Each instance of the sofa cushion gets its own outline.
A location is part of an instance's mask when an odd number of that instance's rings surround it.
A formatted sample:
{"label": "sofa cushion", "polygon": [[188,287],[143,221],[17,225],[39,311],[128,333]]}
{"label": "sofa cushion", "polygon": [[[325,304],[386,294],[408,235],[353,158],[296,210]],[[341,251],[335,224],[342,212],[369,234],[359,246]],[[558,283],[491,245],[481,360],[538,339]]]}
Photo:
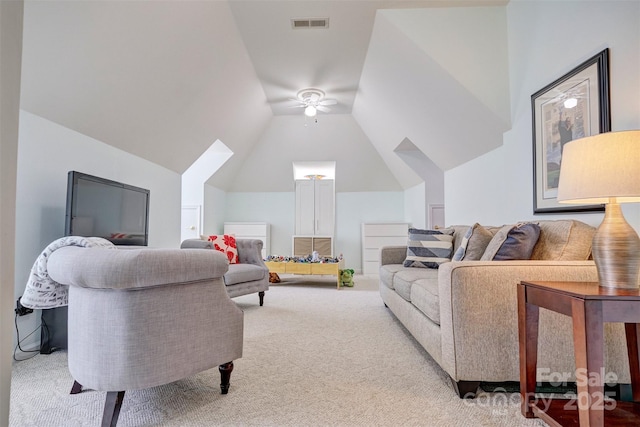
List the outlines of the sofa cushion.
{"label": "sofa cushion", "polygon": [[397,294],[407,301],[411,303],[411,287],[413,282],[401,279],[395,278],[394,281],[394,289]]}
{"label": "sofa cushion", "polygon": [[404,267],[437,268],[441,263],[451,261],[453,246],[453,229],[428,230],[409,228],[409,239],[407,249],[407,256],[404,262]]}
{"label": "sofa cushion", "polygon": [[398,295],[407,301],[411,302],[411,288],[413,283],[418,280],[428,278],[435,277],[437,281],[438,272],[436,269],[420,268],[404,268],[396,273],[393,278],[393,287]]}
{"label": "sofa cushion", "polygon": [[477,223],[476,223],[469,228],[463,237],[460,244],[453,257],[453,261],[472,260],[480,260],[493,236],[492,232]]}
{"label": "sofa cushion", "polygon": [[513,227],[508,233],[507,237],[494,256],[492,260],[529,260],[534,247],[538,240],[540,232],[540,228],[538,224],[532,223],[524,223]]}
{"label": "sofa cushion", "polygon": [[411,288],[411,303],[436,324],[440,326],[440,309],[438,289],[438,277],[436,273],[431,277],[414,281]]}
{"label": "sofa cushion", "polygon": [[403,264],[388,264],[382,265],[379,269],[379,278],[380,282],[384,284],[391,289],[394,289],[393,284],[393,279],[395,274],[399,271],[404,269]]}
{"label": "sofa cushion", "polygon": [[592,241],[596,230],[594,227],[579,221],[573,220],[546,220],[539,222],[541,230],[538,242],[534,248],[531,259],[536,260],[586,260],[590,258]]}
{"label": "sofa cushion", "polygon": [[268,269],[259,266],[254,264],[230,264],[227,273],[223,276],[225,284],[228,286],[244,282],[258,281],[264,279],[268,273]]}

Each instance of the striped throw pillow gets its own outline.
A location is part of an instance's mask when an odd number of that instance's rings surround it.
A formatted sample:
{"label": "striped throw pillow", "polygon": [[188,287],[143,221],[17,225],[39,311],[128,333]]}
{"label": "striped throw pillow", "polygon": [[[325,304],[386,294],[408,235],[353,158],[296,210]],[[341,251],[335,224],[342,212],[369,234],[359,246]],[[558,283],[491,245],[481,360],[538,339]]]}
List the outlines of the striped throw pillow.
{"label": "striped throw pillow", "polygon": [[407,255],[403,265],[406,267],[431,268],[438,268],[440,264],[451,260],[453,249],[454,229],[425,230],[410,228],[407,249]]}

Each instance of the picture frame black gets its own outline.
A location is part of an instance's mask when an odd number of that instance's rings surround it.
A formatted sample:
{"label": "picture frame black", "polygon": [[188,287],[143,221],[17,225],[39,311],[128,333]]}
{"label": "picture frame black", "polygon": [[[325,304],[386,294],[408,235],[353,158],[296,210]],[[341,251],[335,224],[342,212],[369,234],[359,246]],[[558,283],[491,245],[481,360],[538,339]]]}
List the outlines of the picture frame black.
{"label": "picture frame black", "polygon": [[564,144],[572,140],[605,132],[611,130],[609,83],[609,49],[606,48],[556,80],[538,91],[531,96],[533,143],[533,206],[534,214],[604,211],[604,205],[564,205],[557,202],[557,187]]}

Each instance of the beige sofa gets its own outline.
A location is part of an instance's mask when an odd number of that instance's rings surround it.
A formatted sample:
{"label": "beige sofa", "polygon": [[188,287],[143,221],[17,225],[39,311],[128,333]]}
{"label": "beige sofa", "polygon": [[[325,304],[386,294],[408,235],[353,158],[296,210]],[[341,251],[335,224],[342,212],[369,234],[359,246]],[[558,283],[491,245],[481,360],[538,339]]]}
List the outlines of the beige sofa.
{"label": "beige sofa", "polygon": [[[454,389],[460,397],[473,397],[480,383],[519,381],[519,361],[516,287],[521,280],[598,281],[594,262],[590,260],[590,243],[595,229],[579,221],[564,220],[560,221],[538,221],[541,231],[530,260],[516,261],[454,261],[441,264],[439,269],[407,267],[402,266],[408,251],[406,246],[382,247],[380,254],[380,294],[385,304],[397,318],[451,378]],[[538,381],[553,383],[565,375],[567,381],[576,381],[571,318],[542,309],[540,313],[540,332],[538,358]],[[623,324],[605,324],[606,346],[605,350],[606,370],[618,376],[618,383],[630,383]],[[454,226],[454,253],[470,226]],[[499,227],[490,228],[494,234]]]}

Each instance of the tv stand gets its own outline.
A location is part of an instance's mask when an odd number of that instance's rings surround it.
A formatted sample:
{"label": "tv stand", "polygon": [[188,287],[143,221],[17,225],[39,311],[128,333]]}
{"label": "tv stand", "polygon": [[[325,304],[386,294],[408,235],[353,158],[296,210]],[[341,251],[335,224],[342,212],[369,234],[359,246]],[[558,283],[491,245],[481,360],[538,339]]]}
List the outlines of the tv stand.
{"label": "tv stand", "polygon": [[64,306],[48,309],[43,309],[41,316],[41,339],[40,354],[49,354],[57,350],[67,348],[67,324],[68,308]]}

